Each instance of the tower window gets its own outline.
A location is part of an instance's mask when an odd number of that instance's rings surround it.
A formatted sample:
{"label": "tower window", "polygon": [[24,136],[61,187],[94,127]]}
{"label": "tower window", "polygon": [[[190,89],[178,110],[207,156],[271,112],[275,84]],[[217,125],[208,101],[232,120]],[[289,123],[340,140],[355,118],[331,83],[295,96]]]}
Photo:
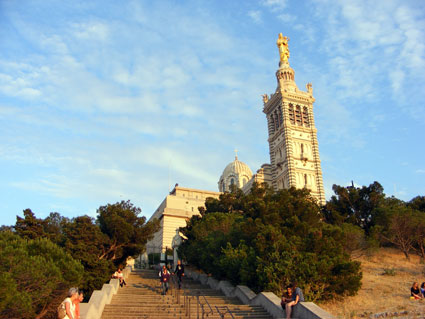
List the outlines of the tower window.
{"label": "tower window", "polygon": [[301,108],[299,105],[297,105],[295,111],[295,117],[297,125],[302,125]]}
{"label": "tower window", "polygon": [[307,127],[311,126],[310,125],[309,122],[308,109],[305,105],[303,108],[302,118],[303,120],[303,124]]}
{"label": "tower window", "polygon": [[233,177],[230,181],[230,185],[234,185],[234,180]]}
{"label": "tower window", "polygon": [[289,117],[290,123],[294,125],[295,123],[295,117],[294,108],[293,104],[289,104],[288,113],[289,111]]}

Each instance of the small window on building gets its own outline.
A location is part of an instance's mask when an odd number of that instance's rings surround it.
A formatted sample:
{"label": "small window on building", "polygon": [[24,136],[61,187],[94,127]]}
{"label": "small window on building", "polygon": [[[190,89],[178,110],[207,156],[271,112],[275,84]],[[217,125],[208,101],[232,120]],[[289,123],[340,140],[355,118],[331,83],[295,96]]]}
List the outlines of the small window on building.
{"label": "small window on building", "polygon": [[233,177],[230,181],[230,185],[234,185],[234,180]]}
{"label": "small window on building", "polygon": [[306,187],[307,185],[307,174],[304,174],[304,183]]}
{"label": "small window on building", "polygon": [[191,207],[192,213],[194,211],[194,207]]}

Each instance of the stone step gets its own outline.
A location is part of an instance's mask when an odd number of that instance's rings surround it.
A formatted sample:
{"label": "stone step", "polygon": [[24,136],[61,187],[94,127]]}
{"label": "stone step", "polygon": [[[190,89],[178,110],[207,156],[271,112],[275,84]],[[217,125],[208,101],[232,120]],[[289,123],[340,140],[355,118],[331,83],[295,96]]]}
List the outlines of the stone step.
{"label": "stone step", "polygon": [[[252,319],[269,319],[273,318],[261,307],[242,304],[238,298],[225,296],[221,291],[214,290],[207,286],[188,278],[184,278],[183,283],[183,289],[179,290],[175,289],[174,278],[170,283],[170,288],[166,296],[161,296],[162,290],[158,275],[158,271],[146,270],[138,270],[132,272],[126,280],[127,285],[119,289],[117,294],[113,296],[110,304],[106,305],[102,314],[102,319],[135,319],[139,318],[166,319],[178,319],[197,318],[198,310],[200,315],[201,308],[197,303],[197,296],[199,296],[200,303],[204,305],[204,309],[210,309],[205,302],[206,299],[213,310],[212,314],[207,312],[209,319],[221,319],[216,307],[218,307],[223,314],[227,308],[231,311],[235,319],[249,318]],[[187,311],[184,306],[184,302],[185,298],[184,294],[190,297],[190,316],[187,316]],[[179,293],[180,303],[176,304],[177,296]],[[226,313],[225,318],[231,318],[230,314]]]}

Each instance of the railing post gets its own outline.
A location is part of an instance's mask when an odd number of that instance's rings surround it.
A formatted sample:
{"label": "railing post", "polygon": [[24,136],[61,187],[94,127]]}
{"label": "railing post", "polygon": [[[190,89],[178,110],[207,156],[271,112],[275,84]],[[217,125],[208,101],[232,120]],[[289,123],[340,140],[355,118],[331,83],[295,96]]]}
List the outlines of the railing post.
{"label": "railing post", "polygon": [[197,300],[197,319],[199,319],[199,295],[196,296]]}

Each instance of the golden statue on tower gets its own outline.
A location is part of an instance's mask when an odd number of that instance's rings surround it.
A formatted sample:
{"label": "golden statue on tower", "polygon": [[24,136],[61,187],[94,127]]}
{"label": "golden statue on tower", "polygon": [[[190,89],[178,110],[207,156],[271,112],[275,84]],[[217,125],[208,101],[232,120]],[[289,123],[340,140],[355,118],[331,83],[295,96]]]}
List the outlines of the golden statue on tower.
{"label": "golden statue on tower", "polygon": [[282,63],[287,63],[289,59],[290,54],[288,44],[289,39],[286,35],[284,38],[281,32],[278,37],[277,43],[278,49],[279,47],[280,61]]}

